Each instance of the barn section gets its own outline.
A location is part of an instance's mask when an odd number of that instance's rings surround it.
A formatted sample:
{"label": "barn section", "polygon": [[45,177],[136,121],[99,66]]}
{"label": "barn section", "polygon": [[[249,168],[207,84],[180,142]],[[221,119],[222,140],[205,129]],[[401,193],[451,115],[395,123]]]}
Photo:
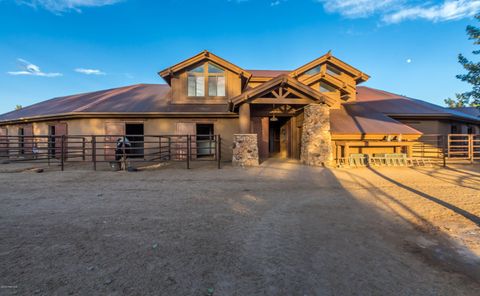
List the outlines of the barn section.
{"label": "barn section", "polygon": [[[450,133],[474,131],[478,126],[479,118],[468,118],[466,114],[417,100],[378,90],[356,86],[370,79],[368,75],[336,58],[330,52],[292,71],[245,70],[211,53],[205,51],[158,73],[168,84],[141,84],[51,99],[16,111],[0,115],[0,126],[7,126],[0,134],[19,137],[17,153],[34,149],[31,135],[39,136],[38,141],[47,141],[56,137],[54,141],[49,141],[49,151],[54,155],[58,154],[59,139],[63,134],[69,137],[97,135],[104,138],[99,144],[107,158],[112,158],[116,140],[123,135],[129,134],[134,145],[132,149],[140,158],[149,147],[148,135],[174,135],[187,134],[195,137],[192,146],[196,152],[194,157],[208,156],[212,148],[201,142],[215,134],[223,138],[223,160],[232,159],[233,138],[239,133],[244,139],[248,136],[250,145],[242,150],[256,155],[257,160],[274,157],[302,159],[305,163],[320,164],[327,163],[334,159],[347,158],[352,153],[400,153],[411,154],[411,147],[425,132],[446,134],[447,124],[456,121],[458,125],[450,124]],[[305,161],[304,152],[308,152],[316,161]],[[313,110],[305,117],[307,108]],[[11,143],[1,143],[2,147]]]}
{"label": "barn section", "polygon": [[[128,118],[120,117],[118,118],[83,118],[63,120],[62,122],[49,121],[41,122],[36,122],[26,125],[10,125],[3,127],[2,132],[16,135],[22,126],[28,133],[31,129],[35,135],[48,135],[52,127],[56,127],[55,130],[58,136],[61,136],[59,127],[62,127],[66,134],[78,136],[89,136],[93,135],[106,136],[105,138],[107,143],[98,144],[97,148],[105,151],[107,155],[107,159],[113,159],[113,150],[115,143],[119,136],[124,135],[128,135],[127,130],[127,126],[142,125],[144,130],[145,142],[152,140],[145,136],[152,135],[190,135],[196,137],[199,131],[200,142],[205,136],[201,129],[207,127],[213,129],[214,134],[222,136],[222,160],[231,160],[231,147],[233,139],[233,134],[238,133],[238,118]],[[154,143],[145,143],[145,147],[141,148],[157,147]],[[25,138],[26,149],[31,149],[33,147]],[[47,137],[35,139],[38,141],[47,141]],[[131,141],[143,135],[135,134]],[[58,138],[57,139],[56,149],[58,152],[59,147]],[[205,153],[206,149],[201,149],[200,153]],[[77,142],[77,147],[80,148],[81,144]],[[98,142],[104,142],[102,138]],[[75,147],[75,144],[71,145],[68,145]]]}

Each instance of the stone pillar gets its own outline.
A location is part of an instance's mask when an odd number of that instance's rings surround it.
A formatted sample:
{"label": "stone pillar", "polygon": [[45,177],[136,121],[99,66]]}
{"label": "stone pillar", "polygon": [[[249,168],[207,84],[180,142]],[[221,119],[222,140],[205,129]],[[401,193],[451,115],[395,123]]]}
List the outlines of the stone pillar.
{"label": "stone pillar", "polygon": [[243,166],[241,167],[250,166],[259,166],[259,159],[257,134],[235,134],[233,140],[233,151],[232,164],[235,166]]}
{"label": "stone pillar", "polygon": [[301,148],[301,159],[302,163],[312,166],[328,166],[333,165],[333,160],[332,145],[330,129],[330,110],[328,106],[323,104],[310,104],[304,108],[304,117]]}

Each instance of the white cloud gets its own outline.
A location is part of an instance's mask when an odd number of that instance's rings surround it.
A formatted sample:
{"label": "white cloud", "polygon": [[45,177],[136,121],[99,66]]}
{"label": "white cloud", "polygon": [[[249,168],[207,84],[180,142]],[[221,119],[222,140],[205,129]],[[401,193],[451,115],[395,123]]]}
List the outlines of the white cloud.
{"label": "white cloud", "polygon": [[74,70],[76,72],[88,75],[106,75],[106,73],[102,71],[97,69],[92,69],[78,68]]}
{"label": "white cloud", "polygon": [[327,12],[338,13],[345,17],[354,18],[368,17],[374,15],[379,15],[384,23],[398,23],[406,20],[423,19],[435,22],[445,21],[459,19],[472,16],[480,12],[480,0],[449,0],[435,1],[405,0],[315,0],[322,3]]}
{"label": "white cloud", "polygon": [[435,22],[453,20],[472,16],[480,11],[480,0],[469,1],[465,0],[459,0],[455,1],[446,1],[441,4],[430,6],[419,6],[409,7],[384,16],[384,21],[388,23],[398,23],[405,20],[419,19],[423,19]]}
{"label": "white cloud", "polygon": [[21,4],[25,4],[32,7],[42,7],[50,11],[55,13],[59,13],[71,10],[75,11],[80,12],[82,7],[98,7],[102,6],[115,4],[124,0],[17,0],[17,2]]}
{"label": "white cloud", "polygon": [[13,71],[7,72],[8,74],[16,76],[25,75],[31,76],[52,77],[58,77],[63,75],[60,73],[46,73],[41,71],[40,67],[25,60],[19,58],[17,60],[19,64],[20,71]]}
{"label": "white cloud", "polygon": [[366,17],[371,15],[379,11],[389,10],[394,6],[400,5],[406,1],[402,0],[316,0],[322,4],[327,12],[339,13],[344,16],[353,18],[362,17]]}

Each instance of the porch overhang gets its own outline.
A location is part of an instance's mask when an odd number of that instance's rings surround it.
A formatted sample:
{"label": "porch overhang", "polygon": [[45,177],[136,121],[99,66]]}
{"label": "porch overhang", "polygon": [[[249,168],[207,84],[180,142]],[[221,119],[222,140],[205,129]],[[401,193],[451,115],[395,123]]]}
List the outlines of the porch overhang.
{"label": "porch overhang", "polygon": [[[313,103],[322,103],[332,107],[336,102],[336,100],[310,87],[287,75],[280,75],[275,78],[243,93],[231,99],[231,104],[230,109],[232,111],[239,106],[246,103],[255,104],[297,105],[307,105]],[[269,93],[273,93],[274,97],[265,97]],[[294,98],[289,97],[292,94]]]}

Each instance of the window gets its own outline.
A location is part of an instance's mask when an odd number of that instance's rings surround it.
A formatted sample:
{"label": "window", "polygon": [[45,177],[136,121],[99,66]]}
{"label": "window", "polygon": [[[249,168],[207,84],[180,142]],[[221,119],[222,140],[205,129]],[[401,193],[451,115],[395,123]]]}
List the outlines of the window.
{"label": "window", "polygon": [[320,92],[324,93],[327,92],[335,92],[336,90],[335,88],[328,84],[323,82],[320,82]]}
{"label": "window", "polygon": [[205,66],[200,66],[190,71],[188,75],[188,96],[205,96],[205,92],[204,90],[205,86],[204,67]]}
{"label": "window", "polygon": [[320,73],[321,67],[320,65],[316,67],[311,69],[304,73],[307,75],[314,75]]}
{"label": "window", "polygon": [[452,125],[451,128],[451,132],[449,133],[453,134],[457,134],[458,133],[458,129],[457,125]]}
{"label": "window", "polygon": [[208,90],[208,96],[213,97],[222,97],[226,95],[225,87],[226,83],[225,75],[225,71],[219,67],[211,63],[207,63],[192,70],[188,72],[188,97],[202,97],[206,96],[205,92],[205,88],[209,89]]}
{"label": "window", "polygon": [[341,75],[341,71],[338,69],[332,66],[328,65],[327,64],[327,68],[326,73],[334,76],[337,75]]}

